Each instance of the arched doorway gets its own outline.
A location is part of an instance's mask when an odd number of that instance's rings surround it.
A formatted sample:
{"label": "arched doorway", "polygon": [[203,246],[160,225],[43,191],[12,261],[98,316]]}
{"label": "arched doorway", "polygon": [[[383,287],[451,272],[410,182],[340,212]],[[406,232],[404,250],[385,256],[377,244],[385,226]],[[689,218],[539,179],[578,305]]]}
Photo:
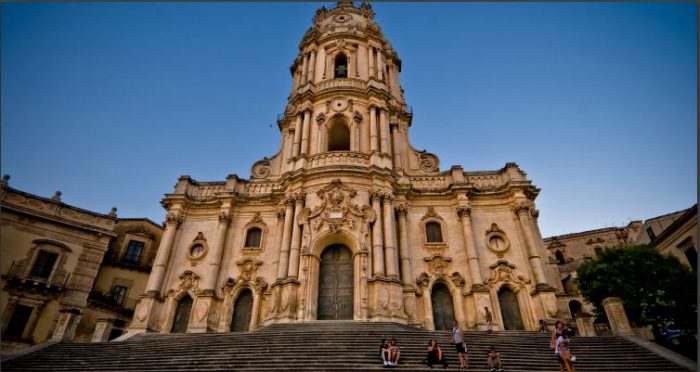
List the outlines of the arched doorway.
{"label": "arched doorway", "polygon": [[347,125],[343,121],[335,119],[332,123],[328,133],[328,151],[350,151],[350,131]]}
{"label": "arched doorway", "polygon": [[178,303],[175,313],[173,323],[171,329],[171,333],[186,333],[188,324],[193,300],[187,293]]}
{"label": "arched doorway", "polygon": [[582,306],[580,302],[575,300],[571,300],[568,305],[571,314],[574,319],[578,316],[581,311]]}
{"label": "arched doorway", "polygon": [[326,320],[353,319],[353,276],[352,253],[350,249],[343,245],[332,245],[325,249],[321,256],[319,276],[318,305],[318,320]]}
{"label": "arched doorway", "polygon": [[524,327],[520,311],[519,303],[516,294],[511,289],[504,285],[498,292],[498,296],[503,324],[505,330],[524,330]]}
{"label": "arched doorway", "polygon": [[443,283],[437,283],[433,288],[431,296],[432,301],[433,317],[435,330],[451,330],[455,319],[452,298],[449,290]]}
{"label": "arched doorway", "polygon": [[234,304],[234,310],[230,327],[230,331],[234,332],[239,331],[248,331],[250,323],[252,310],[253,300],[252,292],[248,289],[242,290]]}

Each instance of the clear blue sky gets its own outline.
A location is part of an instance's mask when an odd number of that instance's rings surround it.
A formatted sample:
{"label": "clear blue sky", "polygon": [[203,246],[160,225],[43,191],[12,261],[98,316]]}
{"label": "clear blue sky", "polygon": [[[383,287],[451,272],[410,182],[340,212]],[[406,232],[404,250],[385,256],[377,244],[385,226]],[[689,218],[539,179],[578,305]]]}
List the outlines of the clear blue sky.
{"label": "clear blue sky", "polygon": [[[467,170],[495,170],[516,161],[542,191],[537,200],[543,237],[627,223],[690,207],[697,199],[697,28],[695,3],[414,3],[373,3],[376,19],[403,60],[401,82],[415,115],[410,132],[412,144],[440,156],[442,171],[460,163]],[[46,197],[61,189],[65,203],[106,214],[115,205],[120,217],[146,217],[161,223],[164,213],[159,202],[183,173],[201,181],[222,180],[231,172],[248,179],[252,163],[277,151],[281,139],[274,119],[284,110],[291,85],[289,67],[298,52],[298,44],[317,8],[327,3],[6,3],[2,4],[2,140],[2,174],[11,174],[10,186]]]}

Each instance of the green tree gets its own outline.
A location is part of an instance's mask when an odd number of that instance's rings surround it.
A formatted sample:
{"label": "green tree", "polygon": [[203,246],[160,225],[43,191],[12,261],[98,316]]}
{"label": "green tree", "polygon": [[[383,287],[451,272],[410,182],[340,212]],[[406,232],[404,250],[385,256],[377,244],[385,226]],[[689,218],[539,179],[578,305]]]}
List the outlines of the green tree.
{"label": "green tree", "polygon": [[578,277],[576,281],[580,292],[589,302],[595,305],[597,314],[605,313],[601,303],[606,297],[621,297],[630,322],[636,326],[651,325],[655,327],[670,321],[681,327],[688,329],[697,329],[697,273],[681,263],[676,257],[661,254],[652,247],[645,245],[618,247],[602,251],[595,259],[584,262],[577,270]]}

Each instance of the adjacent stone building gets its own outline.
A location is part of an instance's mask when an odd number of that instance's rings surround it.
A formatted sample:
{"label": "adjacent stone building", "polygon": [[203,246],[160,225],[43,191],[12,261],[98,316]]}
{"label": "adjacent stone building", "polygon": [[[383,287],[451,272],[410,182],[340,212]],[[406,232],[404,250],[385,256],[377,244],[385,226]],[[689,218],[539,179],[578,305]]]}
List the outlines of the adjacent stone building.
{"label": "adjacent stone building", "polygon": [[0,185],[0,245],[2,257],[0,264],[0,326],[2,330],[2,353],[7,353],[52,339],[59,340],[92,341],[96,326],[101,340],[117,337],[129,324],[138,295],[143,291],[163,228],[145,219],[117,219],[115,208],[108,214],[95,213],[63,203],[58,192],[51,198],[40,197],[9,187],[9,176],[4,176]]}
{"label": "adjacent stone building", "polygon": [[204,182],[181,176],[172,192],[161,201],[166,211],[165,229],[147,287],[138,304],[129,332],[221,332],[250,329],[270,323],[344,319],[398,322],[433,329],[449,329],[454,318],[470,329],[485,329],[485,307],[493,313],[495,329],[538,329],[538,321],[568,316],[568,300],[554,262],[549,262],[537,222],[535,200],[539,191],[516,164],[510,162],[501,169],[489,171],[465,171],[458,165],[442,171],[437,155],[412,148],[409,137],[413,117],[405,102],[400,82],[401,60],[376,23],[371,5],[341,1],[332,9],[320,8],[313,18],[313,25],[302,37],[298,54],[291,66],[292,87],[284,113],[277,122],[282,138],[278,152],[253,164],[249,180],[230,174],[225,180]]}

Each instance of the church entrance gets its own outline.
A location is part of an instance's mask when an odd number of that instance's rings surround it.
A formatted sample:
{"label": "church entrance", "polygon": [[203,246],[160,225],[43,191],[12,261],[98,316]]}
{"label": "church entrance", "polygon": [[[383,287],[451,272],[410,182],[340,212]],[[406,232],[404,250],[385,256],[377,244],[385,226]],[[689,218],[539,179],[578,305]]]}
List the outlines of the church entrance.
{"label": "church entrance", "polygon": [[516,294],[508,287],[504,286],[499,290],[498,295],[504,329],[507,330],[524,330],[523,322],[520,311],[519,304]]}
{"label": "church entrance", "polygon": [[353,276],[352,253],[350,249],[343,245],[332,245],[324,250],[321,256],[319,279],[318,302],[318,320],[326,320],[353,319]]}
{"label": "church entrance", "polygon": [[455,318],[453,305],[451,295],[449,290],[443,283],[437,283],[433,288],[431,296],[432,302],[434,324],[435,330],[452,330],[453,322]]}
{"label": "church entrance", "polygon": [[171,333],[186,333],[193,300],[189,295],[185,295],[178,303],[173,322],[171,330]]}
{"label": "church entrance", "polygon": [[252,311],[253,299],[252,292],[248,289],[244,289],[239,295],[234,305],[234,311],[231,322],[230,331],[234,332],[239,331],[248,331],[250,323]]}

